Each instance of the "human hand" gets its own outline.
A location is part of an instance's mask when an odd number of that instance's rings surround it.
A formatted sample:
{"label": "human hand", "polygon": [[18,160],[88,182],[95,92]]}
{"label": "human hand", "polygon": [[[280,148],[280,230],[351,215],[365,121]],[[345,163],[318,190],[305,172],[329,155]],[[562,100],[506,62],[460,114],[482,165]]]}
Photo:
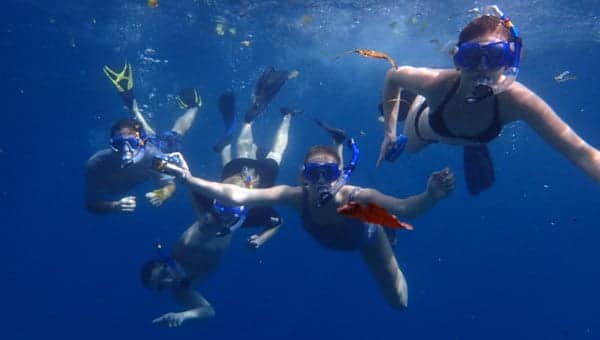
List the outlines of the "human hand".
{"label": "human hand", "polygon": [[171,312],[163,315],[153,320],[152,323],[160,326],[172,328],[182,326],[183,322],[187,320],[186,314],[182,312],[178,313]]}
{"label": "human hand", "polygon": [[182,154],[178,152],[167,154],[167,158],[174,158],[178,159],[178,165],[174,162],[166,162],[160,163],[159,167],[157,170],[164,173],[174,176],[181,179],[185,179],[191,176],[188,165],[185,159]]}
{"label": "human hand", "polygon": [[454,184],[455,180],[453,172],[449,168],[445,168],[440,171],[433,172],[429,178],[427,184],[427,193],[436,199],[440,199],[446,197],[454,188]]}
{"label": "human hand", "polygon": [[260,241],[259,235],[255,234],[252,234],[247,240],[247,245],[250,250],[255,250],[259,248],[262,244],[261,239]]}
{"label": "human hand", "polygon": [[116,208],[119,212],[132,212],[135,210],[136,206],[136,197],[134,196],[126,196],[128,197],[124,197],[117,201]]}
{"label": "human hand", "polygon": [[162,188],[146,193],[145,196],[148,200],[153,206],[158,207],[162,205],[170,196],[164,188]]}
{"label": "human hand", "polygon": [[384,134],[384,138],[380,148],[380,151],[379,156],[377,160],[376,166],[379,167],[381,163],[385,158],[387,152],[395,146],[397,138],[396,136],[391,136],[387,134]]}

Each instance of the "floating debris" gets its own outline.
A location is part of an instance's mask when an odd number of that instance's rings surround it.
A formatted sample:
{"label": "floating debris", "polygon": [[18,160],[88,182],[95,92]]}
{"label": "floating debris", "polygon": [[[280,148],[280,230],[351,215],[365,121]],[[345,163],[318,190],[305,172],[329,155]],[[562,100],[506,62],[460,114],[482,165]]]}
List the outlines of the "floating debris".
{"label": "floating debris", "polygon": [[305,27],[311,25],[313,21],[313,17],[307,14],[306,14],[301,17],[301,26]]}
{"label": "floating debris", "polygon": [[299,75],[299,71],[297,70],[293,70],[289,73],[288,78],[289,79],[293,79],[297,77]]}
{"label": "floating debris", "polygon": [[249,40],[244,40],[240,42],[241,45],[246,47],[250,47],[251,45],[251,41]]}
{"label": "floating debris", "polygon": [[220,36],[223,36],[225,33],[225,26],[221,23],[217,23],[215,27],[215,33]]}
{"label": "floating debris", "polygon": [[577,79],[576,76],[571,74],[570,71],[566,70],[555,76],[554,75],[554,80],[558,83],[567,82],[565,81],[575,80]]}
{"label": "floating debris", "polygon": [[155,8],[159,6],[158,0],[148,0],[147,2],[147,6],[150,8]]}

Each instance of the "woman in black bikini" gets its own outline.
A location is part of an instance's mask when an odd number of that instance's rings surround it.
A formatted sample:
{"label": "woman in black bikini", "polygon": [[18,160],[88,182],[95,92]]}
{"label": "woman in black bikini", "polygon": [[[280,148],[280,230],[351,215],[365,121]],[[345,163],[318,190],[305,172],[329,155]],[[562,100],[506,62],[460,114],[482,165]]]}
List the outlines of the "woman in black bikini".
{"label": "woman in black bikini", "polygon": [[[406,146],[407,152],[416,152],[428,145],[437,142],[465,146],[465,174],[470,193],[476,194],[490,186],[494,180],[492,164],[485,145],[499,135],[503,126],[514,121],[523,120],[530,126],[548,143],[600,184],[600,152],[582,139],[554,112],[552,108],[532,91],[515,80],[519,69],[521,38],[511,21],[494,5],[484,9],[488,13],[474,20],[461,31],[458,44],[453,52],[456,69],[438,69],[403,66],[389,70],[384,80],[383,108],[385,120],[385,131],[378,161],[378,165],[396,145],[397,138],[396,125],[398,119],[405,120],[404,133],[408,139]],[[399,115],[401,93],[404,89],[419,95],[412,103],[406,115]]]}

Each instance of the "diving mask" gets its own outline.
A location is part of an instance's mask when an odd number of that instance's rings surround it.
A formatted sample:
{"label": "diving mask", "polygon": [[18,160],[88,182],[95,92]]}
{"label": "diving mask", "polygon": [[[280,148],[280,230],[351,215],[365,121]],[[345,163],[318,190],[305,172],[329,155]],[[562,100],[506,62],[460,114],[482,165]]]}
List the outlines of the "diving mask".
{"label": "diving mask", "polygon": [[341,174],[341,172],[337,163],[329,163],[309,162],[304,164],[302,172],[304,178],[308,181],[312,183],[318,182],[321,177],[328,183],[332,182],[339,178]]}
{"label": "diving mask", "polygon": [[454,56],[454,61],[456,66],[467,70],[474,68],[480,65],[483,59],[485,59],[485,66],[489,69],[501,69],[503,73],[495,79],[488,77],[479,77],[474,80],[475,84],[472,94],[465,98],[468,103],[476,103],[490,96],[499,94],[507,89],[516,79],[519,72],[522,41],[519,32],[512,22],[496,5],[484,7],[480,12],[486,15],[491,15],[500,18],[506,27],[511,32],[512,38],[508,41],[501,41],[483,45],[467,42],[459,45]]}

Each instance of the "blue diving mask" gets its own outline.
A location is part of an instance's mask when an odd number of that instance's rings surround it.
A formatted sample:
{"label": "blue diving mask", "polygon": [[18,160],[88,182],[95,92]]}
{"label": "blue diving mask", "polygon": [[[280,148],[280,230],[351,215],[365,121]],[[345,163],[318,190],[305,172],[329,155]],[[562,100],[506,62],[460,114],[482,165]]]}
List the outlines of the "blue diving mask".
{"label": "blue diving mask", "polygon": [[215,212],[218,220],[222,223],[226,225],[216,234],[219,238],[227,235],[231,233],[241,227],[245,221],[247,217],[247,210],[245,206],[236,206],[232,207],[223,205],[214,200],[213,203],[213,209]]}
{"label": "blue diving mask", "polygon": [[[162,244],[160,242],[156,242],[155,246],[160,260],[164,262],[165,268],[167,270],[160,279],[163,280],[166,278],[170,278],[177,286],[182,287],[189,287],[190,283],[189,278],[181,266],[170,256],[166,254],[163,250]],[[165,287],[159,286],[158,289],[161,290]]]}
{"label": "blue diving mask", "polygon": [[513,42],[503,41],[499,41],[483,45],[473,42],[466,42],[459,45],[458,50],[454,55],[453,59],[456,66],[462,69],[469,70],[479,67],[484,60],[484,68],[491,69],[497,69],[512,66],[514,63],[516,57],[515,53],[516,49]]}
{"label": "blue diving mask", "polygon": [[[359,150],[354,138],[349,138],[347,141],[347,146],[352,149],[352,157],[349,163],[344,168],[341,174],[337,164],[333,163],[324,163],[326,164],[334,164],[337,173],[333,170],[333,166],[327,165],[327,167],[331,173],[327,175],[331,178],[335,177],[335,182],[331,185],[326,187],[324,186],[318,189],[319,198],[317,203],[317,207],[321,207],[333,199],[333,198],[342,187],[347,184],[351,175],[356,167],[359,157]],[[317,181],[322,176],[322,172],[317,172]],[[303,173],[306,171],[306,164]],[[321,169],[325,168],[322,164]],[[308,179],[306,175],[303,176]]]}
{"label": "blue diving mask", "polygon": [[111,148],[116,152],[121,152],[121,167],[125,168],[141,160],[144,154],[144,140],[137,135],[117,135],[110,139]]}
{"label": "blue diving mask", "polygon": [[336,180],[340,177],[341,173],[338,163],[326,163],[310,162],[303,165],[302,176],[309,182],[314,183],[318,182],[322,175],[325,182],[330,183]]}
{"label": "blue diving mask", "polygon": [[463,43],[456,47],[456,52],[453,59],[456,66],[462,69],[469,70],[478,67],[484,59],[486,69],[498,69],[502,70],[502,74],[494,80],[484,76],[475,80],[472,94],[465,98],[467,103],[476,103],[488,97],[499,94],[507,89],[516,79],[518,75],[520,66],[520,57],[522,46],[522,39],[518,30],[510,19],[496,6],[492,5],[477,11],[487,15],[496,16],[503,22],[505,26],[511,33],[512,37],[507,41],[500,41],[484,45],[469,42]]}

